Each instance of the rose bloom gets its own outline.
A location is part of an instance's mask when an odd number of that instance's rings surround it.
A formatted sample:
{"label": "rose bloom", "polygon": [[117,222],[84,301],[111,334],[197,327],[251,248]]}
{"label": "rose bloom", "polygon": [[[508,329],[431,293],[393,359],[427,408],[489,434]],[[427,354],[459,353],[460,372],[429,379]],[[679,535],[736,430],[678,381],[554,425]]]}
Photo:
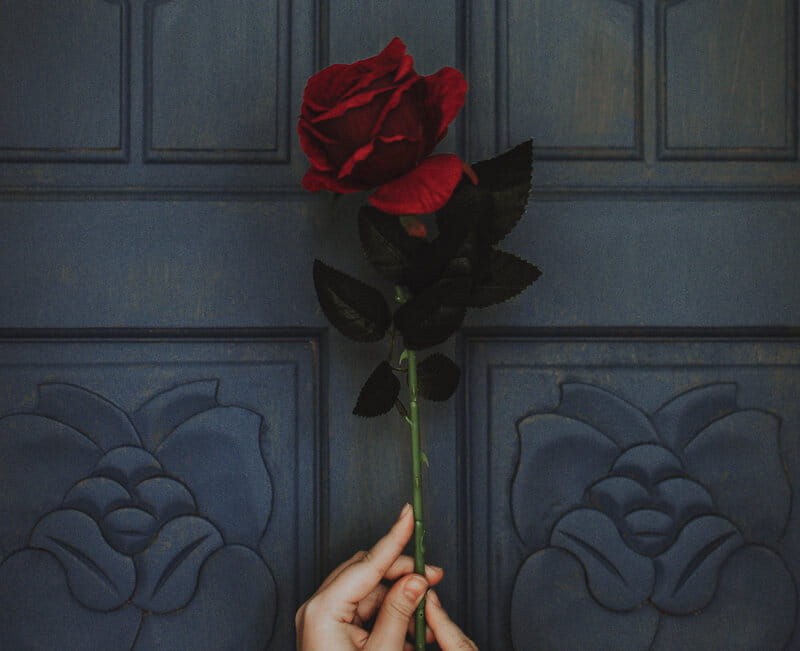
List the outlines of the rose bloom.
{"label": "rose bloom", "polygon": [[438,210],[448,201],[465,170],[462,160],[452,154],[430,155],[435,147],[446,135],[448,126],[464,103],[467,84],[460,71],[447,67],[430,76],[421,76],[414,71],[412,57],[406,53],[406,45],[395,37],[379,55],[351,64],[335,64],[312,76],[306,85],[298,127],[301,145],[311,164],[301,183],[309,191],[329,190],[338,193],[349,193],[377,188],[369,197],[369,203],[384,212],[400,215],[424,214]]}

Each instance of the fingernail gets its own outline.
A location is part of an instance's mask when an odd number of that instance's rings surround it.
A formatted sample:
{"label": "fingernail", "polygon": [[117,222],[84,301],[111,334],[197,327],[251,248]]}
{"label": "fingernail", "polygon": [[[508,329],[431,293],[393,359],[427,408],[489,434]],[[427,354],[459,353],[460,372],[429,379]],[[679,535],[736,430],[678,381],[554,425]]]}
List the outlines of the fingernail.
{"label": "fingernail", "polygon": [[410,503],[406,503],[402,509],[398,518],[398,520],[404,518],[412,509],[412,507]]}
{"label": "fingernail", "polygon": [[428,589],[428,584],[420,575],[412,575],[407,581],[404,587],[404,595],[411,600],[415,600],[422,596],[422,594]]}
{"label": "fingernail", "polygon": [[426,564],[426,569],[430,570],[436,573],[443,573],[443,568],[434,565]]}
{"label": "fingernail", "polygon": [[426,597],[428,601],[433,603],[436,607],[441,607],[441,603],[439,599],[437,594],[432,590],[429,590]]}

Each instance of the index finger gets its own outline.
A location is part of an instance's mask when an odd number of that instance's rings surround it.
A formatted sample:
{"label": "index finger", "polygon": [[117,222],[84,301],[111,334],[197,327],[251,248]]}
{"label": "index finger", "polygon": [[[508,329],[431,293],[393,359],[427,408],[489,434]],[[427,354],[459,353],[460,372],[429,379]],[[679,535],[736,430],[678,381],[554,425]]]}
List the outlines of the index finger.
{"label": "index finger", "polygon": [[346,568],[327,586],[326,591],[333,600],[346,601],[354,604],[365,598],[383,579],[396,560],[400,557],[413,532],[414,524],[412,507],[406,503],[398,519],[387,534],[383,537],[361,558]]}

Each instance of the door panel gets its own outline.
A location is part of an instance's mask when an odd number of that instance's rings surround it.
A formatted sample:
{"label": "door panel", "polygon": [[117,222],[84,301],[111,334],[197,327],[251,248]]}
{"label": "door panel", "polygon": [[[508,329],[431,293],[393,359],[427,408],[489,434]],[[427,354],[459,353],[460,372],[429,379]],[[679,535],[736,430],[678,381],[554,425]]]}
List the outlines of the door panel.
{"label": "door panel", "polygon": [[[736,639],[744,648],[791,648],[800,642],[796,598],[800,575],[795,486],[800,484],[797,406],[800,249],[797,87],[798,15],[793,0],[580,0],[382,2],[124,0],[8,1],[0,4],[0,419],[0,522],[0,638],[35,645],[39,633],[74,641],[77,648],[154,649],[203,634],[211,648],[291,648],[293,612],[327,571],[383,533],[411,492],[406,425],[398,418],[365,421],[350,414],[357,392],[384,348],[353,345],[329,329],[316,304],[309,266],[314,257],[378,284],[356,241],[353,197],[337,206],[298,189],[306,164],[294,133],[304,81],[323,65],[373,56],[394,34],[403,38],[423,75],[449,64],[463,70],[470,84],[467,104],[443,145],[471,161],[487,158],[530,136],[534,139],[534,185],[528,214],[503,245],[539,265],[545,274],[531,289],[503,305],[469,315],[464,332],[443,348],[460,359],[465,374],[457,401],[423,405],[429,559],[446,569],[442,600],[483,649],[593,647],[587,631],[599,630],[612,648],[649,649],[724,646],[733,622],[749,625]],[[69,491],[107,470],[103,456],[124,449],[191,493],[193,509],[156,522],[142,549],[121,546],[112,523],[131,511],[111,516]],[[637,516],[666,527],[670,541],[648,556],[620,510],[585,489],[615,477],[638,447],[651,452],[630,465],[641,483],[649,462],[674,471],[677,490],[701,496],[682,511],[669,499]],[[194,422],[239,416],[250,426],[200,427],[194,452],[182,449],[178,415]],[[179,533],[186,543],[179,563],[150,551]],[[248,468],[257,481],[230,495],[224,473]],[[240,429],[248,446],[236,461],[225,436]],[[749,598],[770,584],[765,620]],[[256,576],[251,586],[229,593],[229,576]],[[561,571],[573,578],[560,602],[552,588]],[[214,639],[233,622],[242,623],[243,638]],[[96,573],[74,570],[77,557],[93,560]],[[117,485],[139,484],[117,468]],[[678,449],[690,431],[696,452]],[[172,504],[166,487],[150,498]],[[151,504],[131,488],[128,501]],[[606,430],[631,432],[616,441]],[[189,606],[172,609],[179,593]]]}
{"label": "door panel", "polygon": [[470,474],[470,512],[473,536],[469,547],[471,615],[486,648],[615,648],[638,649],[716,648],[737,649],[795,648],[797,559],[800,532],[792,515],[792,487],[798,480],[798,414],[796,394],[800,358],[796,340],[706,337],[693,334],[640,337],[601,334],[572,338],[470,336],[466,348]]}

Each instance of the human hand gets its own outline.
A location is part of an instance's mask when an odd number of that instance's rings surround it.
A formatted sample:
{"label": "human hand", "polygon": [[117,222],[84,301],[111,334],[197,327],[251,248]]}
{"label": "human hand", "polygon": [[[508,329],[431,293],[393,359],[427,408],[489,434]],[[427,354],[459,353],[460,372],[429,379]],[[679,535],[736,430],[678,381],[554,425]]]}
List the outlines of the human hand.
{"label": "human hand", "polygon": [[427,594],[425,609],[426,620],[428,625],[428,631],[432,632],[442,651],[479,651],[477,647],[450,618],[443,608],[437,595],[433,590],[429,590]]}
{"label": "human hand", "polygon": [[[301,606],[296,615],[297,651],[413,651],[413,645],[405,641],[411,625],[414,611],[428,588],[441,580],[443,573],[441,569],[428,566],[424,577],[413,572],[414,559],[401,554],[413,532],[414,524],[412,507],[406,505],[390,531],[369,552],[359,552],[332,572],[310,599]],[[451,631],[444,616],[434,607],[434,618],[445,641]],[[363,625],[374,618],[375,622],[369,632]],[[382,584],[382,580],[395,581],[390,589]],[[429,641],[433,641],[433,630],[428,630]],[[461,648],[442,646],[445,651]]]}

